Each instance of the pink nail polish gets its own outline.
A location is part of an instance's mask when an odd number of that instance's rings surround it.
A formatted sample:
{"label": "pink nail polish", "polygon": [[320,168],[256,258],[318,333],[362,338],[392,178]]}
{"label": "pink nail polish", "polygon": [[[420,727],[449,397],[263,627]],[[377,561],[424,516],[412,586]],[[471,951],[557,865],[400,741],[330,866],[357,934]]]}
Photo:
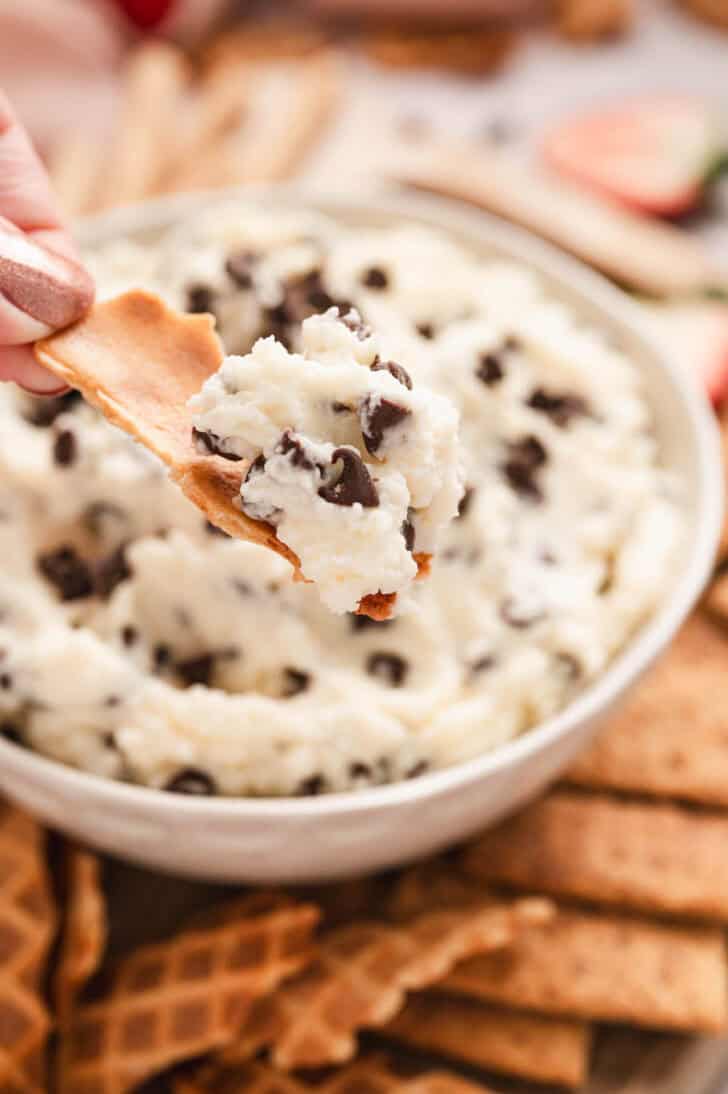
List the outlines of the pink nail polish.
{"label": "pink nail polish", "polygon": [[0,293],[9,303],[35,320],[52,328],[61,328],[76,320],[88,309],[93,298],[93,285],[87,273],[77,264],[45,248],[4,220],[0,218]]}

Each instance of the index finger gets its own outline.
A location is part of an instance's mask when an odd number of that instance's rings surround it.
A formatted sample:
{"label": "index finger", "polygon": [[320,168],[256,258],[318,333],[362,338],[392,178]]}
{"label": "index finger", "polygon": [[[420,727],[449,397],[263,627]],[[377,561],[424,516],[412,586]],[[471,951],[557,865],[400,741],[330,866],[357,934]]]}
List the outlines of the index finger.
{"label": "index finger", "polygon": [[62,221],[46,173],[30,140],[14,112],[6,95],[0,90],[0,214],[24,231],[32,232],[62,229]]}

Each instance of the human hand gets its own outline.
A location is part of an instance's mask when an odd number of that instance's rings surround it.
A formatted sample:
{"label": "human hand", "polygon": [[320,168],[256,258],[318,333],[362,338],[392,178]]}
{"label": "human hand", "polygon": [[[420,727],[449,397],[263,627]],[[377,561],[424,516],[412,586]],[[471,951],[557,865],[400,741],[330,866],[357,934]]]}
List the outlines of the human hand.
{"label": "human hand", "polygon": [[53,395],[64,389],[57,378],[36,363],[30,343],[76,320],[87,311],[93,300],[94,290],[91,277],[81,265],[72,241],[62,224],[45,171],[6,97],[0,91],[0,380],[13,380],[34,394]]}

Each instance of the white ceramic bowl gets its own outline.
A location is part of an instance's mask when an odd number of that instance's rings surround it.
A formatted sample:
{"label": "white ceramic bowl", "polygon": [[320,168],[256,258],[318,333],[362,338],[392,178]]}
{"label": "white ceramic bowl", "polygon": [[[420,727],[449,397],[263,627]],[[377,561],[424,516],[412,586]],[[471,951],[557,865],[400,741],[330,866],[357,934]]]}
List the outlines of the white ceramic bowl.
{"label": "white ceramic bowl", "polygon": [[[719,443],[712,415],[690,375],[669,361],[642,330],[640,311],[629,299],[598,276],[534,238],[486,216],[431,199],[409,197],[398,201],[354,201],[310,199],[290,191],[268,192],[260,198],[270,203],[315,207],[346,223],[381,224],[407,219],[435,225],[484,255],[512,256],[541,273],[555,295],[566,300],[603,329],[639,364],[654,414],[662,461],[686,482],[688,538],[678,570],[658,613],[637,633],[603,675],[555,717],[480,758],[392,786],[304,799],[197,799],[118,783],[77,771],[0,740],[0,789],[49,824],[103,850],[162,870],[198,878],[255,882],[306,881],[340,877],[404,863],[456,842],[520,806],[564,770],[673,635],[697,599],[710,571],[721,526],[723,489]],[[82,241],[89,245],[119,235],[149,235],[199,208],[231,196],[229,192],[163,200],[97,217],[82,227]],[[250,200],[251,190],[232,191]]]}

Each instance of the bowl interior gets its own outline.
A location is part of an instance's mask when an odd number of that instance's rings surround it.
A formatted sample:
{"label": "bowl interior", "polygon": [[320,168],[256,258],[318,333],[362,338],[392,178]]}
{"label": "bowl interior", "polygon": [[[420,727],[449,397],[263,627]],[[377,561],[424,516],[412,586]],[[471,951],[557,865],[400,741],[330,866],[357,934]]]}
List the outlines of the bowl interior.
{"label": "bowl interior", "polygon": [[553,296],[570,304],[581,316],[601,329],[639,365],[652,411],[662,465],[675,471],[686,485],[685,495],[687,534],[673,583],[660,609],[639,629],[603,675],[553,718],[485,755],[402,784],[306,799],[195,799],[117,783],[65,767],[0,740],[0,753],[20,772],[27,765],[43,766],[47,779],[65,783],[76,795],[86,789],[112,796],[121,805],[124,799],[166,812],[261,817],[302,817],[339,811],[349,812],[420,799],[443,788],[468,784],[543,749],[596,714],[641,673],[672,636],[696,600],[710,572],[721,527],[723,486],[719,442],[713,416],[692,377],[666,358],[643,329],[639,307],[601,277],[532,236],[479,212],[470,212],[439,199],[419,196],[388,200],[374,198],[360,202],[331,197],[312,197],[284,187],[278,191],[237,188],[227,191],[161,199],[89,219],[78,228],[81,244],[88,249],[120,236],[150,241],[178,221],[226,200],[264,201],[267,206],[311,208],[348,225],[387,226],[406,220],[432,225],[482,256],[514,259],[537,271]]}

